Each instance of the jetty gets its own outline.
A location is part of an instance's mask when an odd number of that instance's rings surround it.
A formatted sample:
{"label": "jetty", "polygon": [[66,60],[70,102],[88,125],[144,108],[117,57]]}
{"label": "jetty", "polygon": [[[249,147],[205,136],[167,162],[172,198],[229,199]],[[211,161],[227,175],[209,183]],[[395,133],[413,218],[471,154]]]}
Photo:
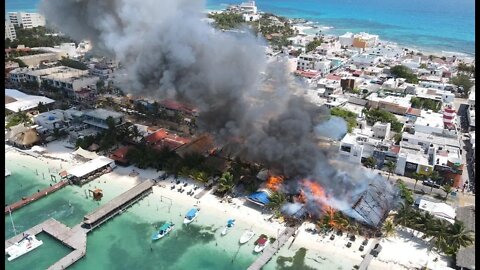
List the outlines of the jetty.
{"label": "jetty", "polygon": [[41,190],[38,192],[28,197],[25,197],[21,200],[9,205],[5,206],[5,214],[7,214],[11,211],[12,212],[24,206],[44,197],[68,185],[68,181],[67,180],[63,180],[45,189]]}
{"label": "jetty", "polygon": [[[64,269],[80,259],[86,254],[86,235],[88,230],[77,225],[73,228],[68,227],[54,219],[51,218],[35,226],[24,232],[31,235],[36,235],[42,232],[46,233],[60,241],[65,245],[72,249],[72,252],[71,252],[49,267],[48,270],[57,270]],[[5,241],[5,248],[8,248],[23,238],[23,234],[20,234]]]}
{"label": "jetty", "polygon": [[271,260],[271,259],[277,252],[288,240],[294,234],[297,229],[297,227],[287,227],[276,240],[273,244],[268,245],[263,251],[262,255],[258,258],[249,266],[247,270],[259,270],[267,263]]}
{"label": "jetty", "polygon": [[127,208],[139,200],[145,197],[151,193],[153,185],[156,183],[154,180],[149,179],[144,181],[127,191],[121,194],[93,212],[85,216],[84,217],[83,225],[89,229],[93,229],[106,221],[116,215],[122,212]]}
{"label": "jetty", "polygon": [[367,252],[360,265],[358,269],[361,270],[367,270],[369,265],[373,258],[373,256],[371,252],[373,248],[379,241],[378,239],[375,239],[372,243],[369,250]]}
{"label": "jetty", "polygon": [[15,236],[5,241],[5,249],[22,239],[24,233],[35,235],[39,233],[44,232],[50,235],[60,241],[65,245],[74,250],[49,267],[48,270],[57,270],[64,269],[71,265],[86,255],[86,248],[87,234],[100,225],[116,215],[121,213],[127,208],[146,196],[152,192],[152,187],[157,183],[153,180],[149,179],[144,181],[132,188],[116,197],[91,213],[84,216],[84,221],[72,228],[70,228],[52,218],[31,228],[23,233]]}

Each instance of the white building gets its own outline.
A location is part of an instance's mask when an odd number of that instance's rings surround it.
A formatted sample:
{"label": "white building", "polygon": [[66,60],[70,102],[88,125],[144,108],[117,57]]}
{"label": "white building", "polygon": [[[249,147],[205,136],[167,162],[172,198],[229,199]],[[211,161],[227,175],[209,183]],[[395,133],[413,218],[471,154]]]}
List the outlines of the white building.
{"label": "white building", "polygon": [[5,39],[10,39],[11,41],[15,39],[16,39],[16,32],[13,24],[7,21],[5,21]]}
{"label": "white building", "polygon": [[456,212],[454,208],[449,205],[445,203],[438,203],[429,201],[424,199],[420,199],[418,204],[418,208],[421,210],[428,212],[438,218],[444,219],[453,224],[455,222]]}
{"label": "white building", "polygon": [[382,61],[382,57],[377,56],[364,53],[363,54],[359,54],[352,57],[351,59],[354,65],[359,66],[373,66],[381,62]]}
{"label": "white building", "polygon": [[329,42],[327,43],[323,43],[315,49],[316,52],[321,55],[331,55],[337,52],[341,51],[341,46],[339,42],[337,41],[332,42],[334,43]]}
{"label": "white building", "polygon": [[368,33],[362,32],[359,33],[354,35],[353,40],[353,46],[355,46],[357,42],[360,43],[364,43],[365,45],[361,47],[368,48],[375,47],[378,43],[379,36],[377,35],[373,35]]}
{"label": "white building", "polygon": [[379,46],[371,48],[367,48],[365,51],[367,53],[373,55],[381,56],[386,59],[397,59],[397,58],[405,56],[406,53],[405,50],[396,46],[388,45],[381,45],[383,46]]}
{"label": "white building", "polygon": [[354,37],[353,33],[349,32],[348,32],[340,36],[339,37],[339,41],[341,46],[346,47],[352,46],[353,45],[353,41]]}
{"label": "white building", "polygon": [[372,136],[373,138],[382,139],[389,139],[390,137],[391,124],[389,123],[384,123],[378,122],[374,124],[372,128],[373,135]]}
{"label": "white building", "polygon": [[46,22],[44,17],[38,13],[16,12],[9,12],[8,15],[8,21],[13,24],[17,26],[21,26],[25,29],[28,28],[32,28],[40,26],[45,26]]}
{"label": "white building", "polygon": [[64,127],[65,125],[65,119],[64,112],[65,111],[56,109],[57,110],[52,110],[47,112],[41,113],[35,116],[34,119],[35,124],[39,125],[40,126],[44,129],[49,131],[53,131],[56,127],[57,128],[59,129]]}
{"label": "white building", "polygon": [[322,56],[315,54],[302,54],[298,57],[297,66],[297,70],[315,70],[320,72],[320,76],[324,76],[330,72],[331,65],[331,61],[326,59]]}
{"label": "white building", "polygon": [[239,6],[240,10],[245,13],[256,14],[257,14],[257,8],[255,2],[256,1],[250,1],[246,2],[242,2]]}
{"label": "white building", "polygon": [[449,84],[440,82],[426,81],[419,81],[419,86],[421,87],[428,88],[432,88],[440,90],[445,90],[446,85],[447,86],[452,86]]}
{"label": "white building", "polygon": [[115,124],[119,125],[124,123],[124,115],[121,113],[113,111],[111,111],[103,109],[95,109],[84,114],[84,118],[83,122],[97,129],[99,128],[102,129],[108,129],[107,119],[110,117],[113,119]]}
{"label": "white building", "polygon": [[44,104],[49,104],[55,101],[51,99],[44,96],[28,95],[24,93],[14,89],[5,89],[5,108],[13,112],[24,111],[36,108],[40,102]]}
{"label": "white building", "polygon": [[366,141],[369,138],[365,137],[359,137],[353,134],[349,134],[347,133],[340,143],[339,152],[343,159],[348,161],[354,163],[360,164],[361,162],[363,151],[363,145],[358,143],[359,139],[361,141],[362,139]]}
{"label": "white building", "polygon": [[403,65],[413,70],[415,70],[419,68],[421,64],[421,57],[416,57],[412,58],[406,59],[401,62],[401,65]]}

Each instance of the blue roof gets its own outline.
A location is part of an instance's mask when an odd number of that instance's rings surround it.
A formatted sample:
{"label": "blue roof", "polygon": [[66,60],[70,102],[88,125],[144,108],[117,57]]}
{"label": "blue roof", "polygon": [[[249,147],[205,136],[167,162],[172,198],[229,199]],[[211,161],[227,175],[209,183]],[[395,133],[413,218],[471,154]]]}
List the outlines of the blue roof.
{"label": "blue roof", "polygon": [[269,197],[267,193],[263,191],[258,191],[254,193],[253,193],[247,197],[249,199],[255,202],[265,205],[269,203],[270,202]]}
{"label": "blue roof", "polygon": [[186,215],[187,218],[193,218],[198,210],[195,208],[190,209],[189,211]]}

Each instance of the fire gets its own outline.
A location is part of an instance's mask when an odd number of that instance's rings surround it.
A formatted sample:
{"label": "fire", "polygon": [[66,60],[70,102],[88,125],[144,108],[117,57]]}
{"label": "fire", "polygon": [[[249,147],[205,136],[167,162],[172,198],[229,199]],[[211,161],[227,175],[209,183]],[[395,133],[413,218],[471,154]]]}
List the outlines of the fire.
{"label": "fire", "polygon": [[306,202],[306,197],[303,191],[304,190],[300,190],[300,192],[298,196],[297,195],[297,200],[298,202],[303,204],[304,203]]}
{"label": "fire", "polygon": [[278,190],[280,186],[283,181],[284,180],[282,176],[276,176],[271,175],[268,179],[266,185],[270,190],[274,191]]}

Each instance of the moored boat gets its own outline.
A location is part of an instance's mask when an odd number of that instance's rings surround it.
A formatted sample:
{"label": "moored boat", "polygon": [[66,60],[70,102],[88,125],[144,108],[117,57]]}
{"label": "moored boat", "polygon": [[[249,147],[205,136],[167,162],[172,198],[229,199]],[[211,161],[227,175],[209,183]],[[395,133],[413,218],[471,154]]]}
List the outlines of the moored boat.
{"label": "moored boat", "polygon": [[200,209],[198,208],[193,208],[189,210],[189,211],[186,215],[184,219],[184,224],[188,224],[194,221],[198,215]]}
{"label": "moored boat", "polygon": [[244,244],[250,240],[255,234],[252,230],[246,230],[242,235],[239,241],[241,243],[239,244]]}
{"label": "moored boat", "polygon": [[38,241],[34,235],[25,234],[23,238],[19,241],[11,246],[5,249],[5,253],[7,254],[7,261],[11,261],[33,250],[43,244],[43,241],[39,240]]}
{"label": "moored boat", "polygon": [[254,249],[254,252],[258,253],[262,251],[268,244],[268,237],[266,235],[262,235],[255,241],[256,245]]}
{"label": "moored boat", "polygon": [[11,175],[11,172],[7,169],[5,167],[5,177],[7,177]]}
{"label": "moored boat", "polygon": [[174,224],[170,222],[166,222],[168,223],[163,224],[158,231],[153,234],[151,239],[153,240],[157,240],[164,237],[166,235],[174,228]]}
{"label": "moored boat", "polygon": [[225,235],[232,229],[235,224],[235,219],[230,219],[227,221],[227,225],[224,228],[221,234],[221,235]]}

